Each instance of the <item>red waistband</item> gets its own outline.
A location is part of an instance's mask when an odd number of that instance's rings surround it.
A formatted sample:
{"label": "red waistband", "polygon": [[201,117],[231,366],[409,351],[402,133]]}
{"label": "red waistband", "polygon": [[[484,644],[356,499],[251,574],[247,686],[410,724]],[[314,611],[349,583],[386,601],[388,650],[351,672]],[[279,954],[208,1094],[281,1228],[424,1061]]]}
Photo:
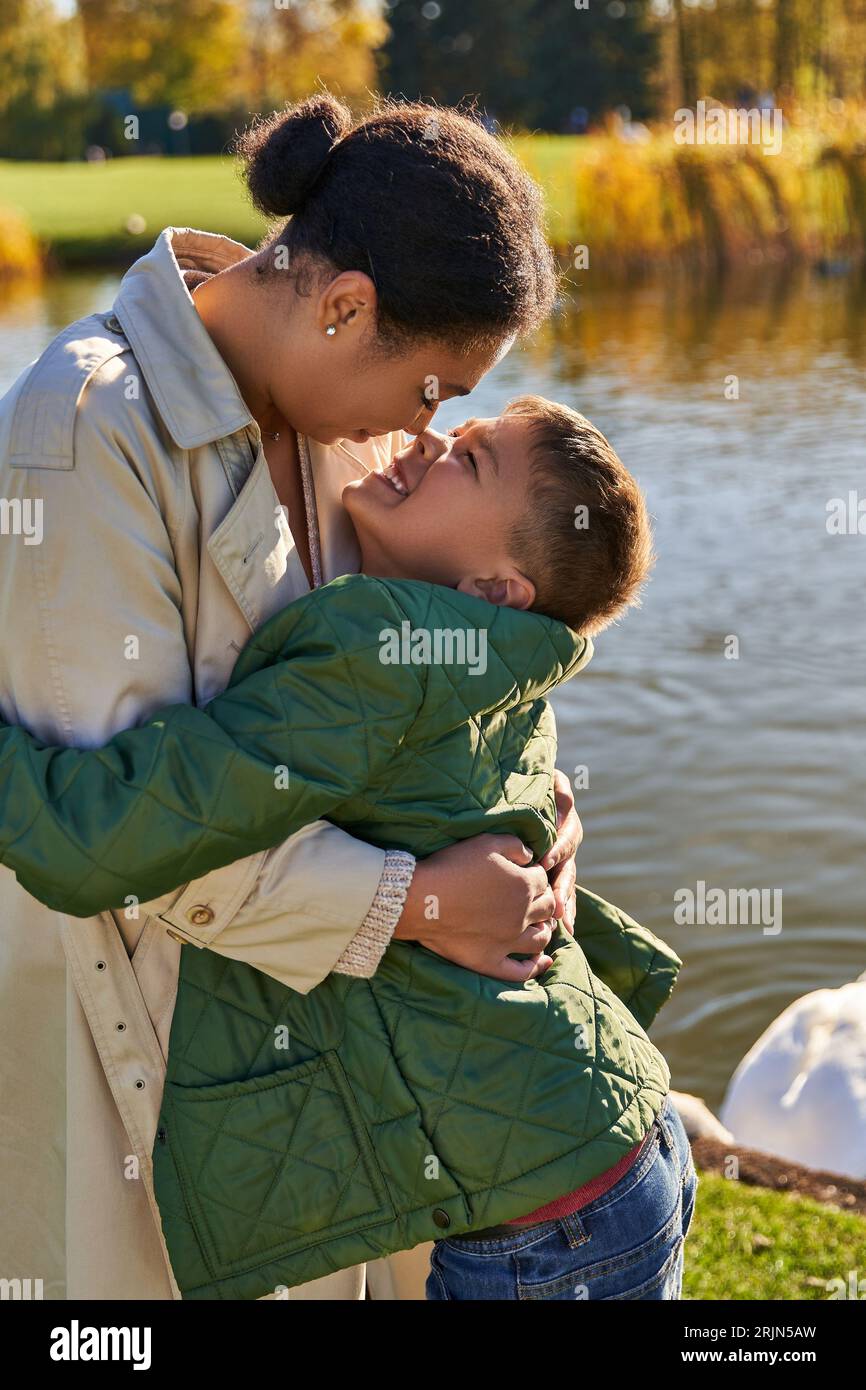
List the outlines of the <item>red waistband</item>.
{"label": "red waistband", "polygon": [[638,1144],[630,1150],[612,1167],[580,1187],[524,1216],[505,1223],[509,1225],[520,1226],[558,1219],[574,1213],[611,1189],[636,1161],[650,1136],[651,1129]]}

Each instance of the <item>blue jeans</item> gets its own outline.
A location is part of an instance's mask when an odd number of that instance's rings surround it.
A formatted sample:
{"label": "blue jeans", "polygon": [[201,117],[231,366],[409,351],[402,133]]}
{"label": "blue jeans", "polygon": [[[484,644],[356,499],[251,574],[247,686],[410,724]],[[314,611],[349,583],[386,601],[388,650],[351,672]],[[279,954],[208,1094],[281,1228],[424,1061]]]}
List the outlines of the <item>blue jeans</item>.
{"label": "blue jeans", "polygon": [[688,1138],[668,1096],[637,1161],[608,1192],[570,1216],[515,1230],[515,1234],[479,1240],[463,1238],[436,1241],[426,1288],[427,1300],[675,1300],[681,1297],[684,1239],[691,1221],[697,1184]]}

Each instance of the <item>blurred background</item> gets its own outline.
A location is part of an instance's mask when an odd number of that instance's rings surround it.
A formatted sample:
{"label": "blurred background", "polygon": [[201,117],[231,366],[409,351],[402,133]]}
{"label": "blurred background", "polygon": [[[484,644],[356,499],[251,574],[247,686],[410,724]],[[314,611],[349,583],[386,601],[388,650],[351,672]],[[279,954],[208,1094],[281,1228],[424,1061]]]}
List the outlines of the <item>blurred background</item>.
{"label": "blurred background", "polygon": [[[598,641],[594,664],[557,697],[562,768],[573,774],[587,837],[578,861],[582,880],[669,940],[686,960],[680,984],[653,1031],[672,1064],[673,1084],[718,1105],[736,1063],[785,1004],[817,986],[837,987],[866,969],[863,893],[866,718],[866,543],[855,522],[839,535],[828,530],[828,506],[863,487],[866,423],[863,247],[866,224],[866,0],[595,0],[583,9],[569,0],[310,0],[284,4],[250,0],[0,0],[0,391],[73,319],[110,306],[123,271],[169,223],[226,233],[254,246],[265,226],[246,202],[227,147],[250,118],[327,85],[362,111],[378,93],[473,103],[482,118],[506,137],[546,190],[550,233],[566,272],[557,313],[536,339],[514,350],[472,395],[472,414],[494,413],[515,393],[534,390],[576,406],[602,427],[645,488],[657,526],[659,561],[643,607]],[[676,926],[676,890],[706,885],[782,892],[782,932],[768,936],[759,924]],[[675,112],[700,101],[778,114],[782,150],[766,155],[758,144],[677,144]],[[462,419],[467,405],[455,401],[439,412],[444,426]]]}

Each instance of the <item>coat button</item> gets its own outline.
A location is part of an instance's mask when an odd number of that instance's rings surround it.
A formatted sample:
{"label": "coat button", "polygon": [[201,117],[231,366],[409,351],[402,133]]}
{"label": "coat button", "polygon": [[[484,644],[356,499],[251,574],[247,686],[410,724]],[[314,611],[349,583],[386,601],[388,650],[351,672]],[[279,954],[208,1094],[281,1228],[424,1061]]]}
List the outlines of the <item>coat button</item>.
{"label": "coat button", "polygon": [[187,918],[193,925],[201,927],[210,924],[214,919],[215,914],[211,908],[201,905],[196,905],[187,913]]}
{"label": "coat button", "polygon": [[449,1227],[451,1223],[451,1219],[447,1212],[441,1208],[433,1209],[432,1215],[434,1223],[438,1228],[443,1229]]}

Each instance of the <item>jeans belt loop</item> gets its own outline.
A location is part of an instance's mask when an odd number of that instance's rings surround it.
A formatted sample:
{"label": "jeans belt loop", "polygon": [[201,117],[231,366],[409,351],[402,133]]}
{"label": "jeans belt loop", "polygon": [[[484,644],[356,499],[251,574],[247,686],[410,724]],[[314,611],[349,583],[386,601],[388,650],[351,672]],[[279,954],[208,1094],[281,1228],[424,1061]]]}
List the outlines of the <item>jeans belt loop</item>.
{"label": "jeans belt loop", "polygon": [[659,1111],[656,1120],[661,1136],[668,1151],[672,1154],[676,1154],[677,1150],[676,1143],[672,1131],[664,1113],[665,1107],[670,1103],[667,1097]]}

